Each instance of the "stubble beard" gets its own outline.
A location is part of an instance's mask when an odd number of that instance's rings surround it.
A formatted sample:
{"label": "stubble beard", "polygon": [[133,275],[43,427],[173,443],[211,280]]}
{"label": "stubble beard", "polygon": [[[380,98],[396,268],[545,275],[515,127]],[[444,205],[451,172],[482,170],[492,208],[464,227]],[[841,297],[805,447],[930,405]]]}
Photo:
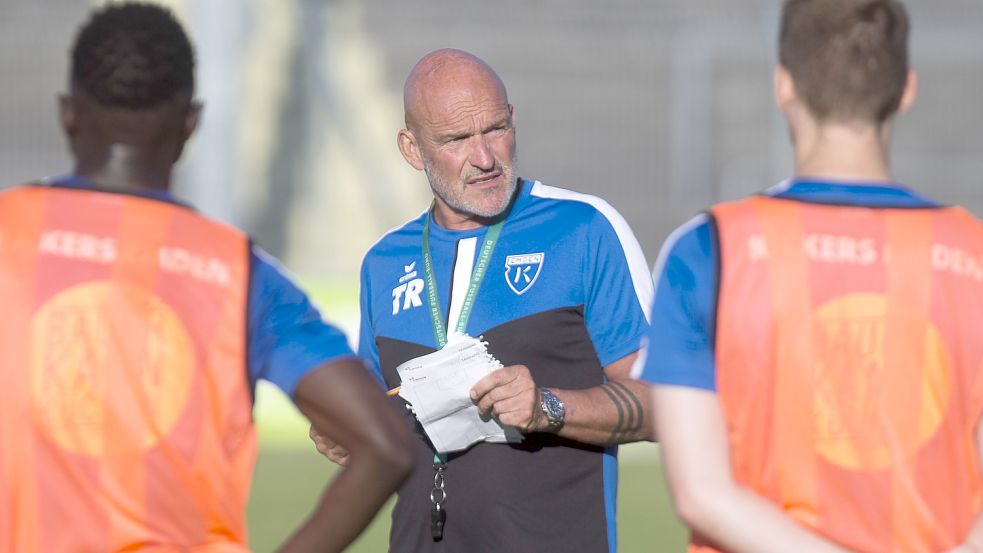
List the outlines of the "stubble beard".
{"label": "stubble beard", "polygon": [[[430,160],[424,158],[424,170],[433,191],[445,204],[455,211],[470,216],[485,218],[493,218],[499,216],[508,208],[517,187],[515,175],[516,155],[508,164],[496,162],[497,167],[501,172],[502,186],[484,190],[468,190],[468,185],[464,183],[471,175],[463,175],[453,183],[449,183],[440,177],[433,168]],[[486,201],[489,197],[494,200],[497,195],[502,196],[490,204]]]}

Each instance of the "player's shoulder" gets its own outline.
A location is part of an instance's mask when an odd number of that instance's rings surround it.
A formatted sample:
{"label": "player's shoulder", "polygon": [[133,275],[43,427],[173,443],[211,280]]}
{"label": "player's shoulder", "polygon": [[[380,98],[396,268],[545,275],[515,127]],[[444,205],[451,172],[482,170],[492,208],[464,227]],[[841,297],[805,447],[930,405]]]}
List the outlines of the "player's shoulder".
{"label": "player's shoulder", "polygon": [[666,267],[681,263],[688,266],[711,263],[716,254],[716,234],[714,218],[708,213],[704,212],[696,215],[673,230],[664,241],[653,268],[653,275],[657,280],[665,271]]}
{"label": "player's shoulder", "polygon": [[6,197],[18,195],[32,194],[36,194],[41,187],[45,185],[45,181],[43,179],[36,181],[25,182],[3,187],[0,191],[0,197]]}
{"label": "player's shoulder", "polygon": [[23,183],[6,187],[0,190],[0,201],[5,205],[11,205],[18,202],[31,201],[44,195],[44,187],[38,182],[34,183]]}
{"label": "player's shoulder", "polygon": [[363,257],[363,269],[372,264],[384,260],[390,260],[397,257],[402,258],[408,253],[417,253],[420,249],[424,221],[427,212],[423,211],[417,216],[387,231],[374,243],[368,249]]}
{"label": "player's shoulder", "polygon": [[700,212],[674,229],[665,239],[664,246],[671,249],[676,247],[681,244],[685,245],[695,242],[704,242],[707,238],[711,238],[716,231],[715,228],[716,222],[711,213],[705,212]]}
{"label": "player's shoulder", "polygon": [[982,220],[962,205],[955,205],[946,207],[946,210],[952,218],[958,220],[967,227],[977,232],[983,232],[983,220]]}
{"label": "player's shoulder", "polygon": [[944,217],[937,219],[936,232],[939,236],[946,236],[948,240],[959,242],[978,254],[983,252],[983,222],[973,213],[961,205],[954,205],[944,208]]}
{"label": "player's shoulder", "polygon": [[417,216],[387,231],[366,250],[365,258],[386,257],[409,247],[419,250],[426,210]]}
{"label": "player's shoulder", "polygon": [[253,297],[278,297],[284,290],[295,291],[302,290],[296,278],[279,259],[267,252],[258,244],[250,243],[249,251],[250,269],[250,286]]}

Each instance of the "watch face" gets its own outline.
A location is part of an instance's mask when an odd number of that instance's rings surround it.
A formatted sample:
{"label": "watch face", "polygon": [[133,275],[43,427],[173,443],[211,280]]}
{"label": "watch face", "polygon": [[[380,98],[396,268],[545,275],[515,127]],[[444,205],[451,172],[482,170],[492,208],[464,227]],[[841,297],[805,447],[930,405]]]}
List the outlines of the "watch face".
{"label": "watch face", "polygon": [[565,410],[562,401],[554,394],[546,389],[542,389],[542,408],[548,419],[550,426],[556,428],[563,424]]}

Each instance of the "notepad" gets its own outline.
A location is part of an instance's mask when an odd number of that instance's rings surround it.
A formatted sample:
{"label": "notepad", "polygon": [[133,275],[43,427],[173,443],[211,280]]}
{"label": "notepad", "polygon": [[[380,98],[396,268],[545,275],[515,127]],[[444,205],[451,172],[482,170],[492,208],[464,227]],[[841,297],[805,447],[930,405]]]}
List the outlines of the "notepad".
{"label": "notepad", "polygon": [[447,344],[439,351],[407,361],[396,368],[401,381],[399,395],[408,402],[427,435],[438,453],[447,453],[464,450],[481,441],[498,442],[520,442],[523,436],[516,429],[503,427],[493,418],[483,421],[476,406],[470,398],[470,390],[476,382],[496,369],[502,368],[502,364],[487,351],[487,343],[478,338],[452,333]]}

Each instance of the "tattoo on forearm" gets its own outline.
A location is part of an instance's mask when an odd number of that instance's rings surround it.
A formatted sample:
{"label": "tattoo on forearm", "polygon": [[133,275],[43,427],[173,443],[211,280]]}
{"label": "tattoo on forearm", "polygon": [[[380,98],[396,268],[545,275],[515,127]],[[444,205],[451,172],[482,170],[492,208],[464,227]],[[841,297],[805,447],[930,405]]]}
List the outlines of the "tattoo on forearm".
{"label": "tattoo on forearm", "polygon": [[637,417],[636,421],[632,428],[633,431],[639,431],[643,425],[645,415],[641,402],[633,391],[625,384],[619,381],[611,381],[609,384],[620,388],[630,399],[634,406]]}
{"label": "tattoo on forearm", "polygon": [[618,420],[609,439],[610,443],[620,443],[629,437],[633,437],[642,428],[644,420],[644,413],[641,403],[633,391],[621,382],[615,381],[610,381],[601,387],[615,405],[618,413]]}
{"label": "tattoo on forearm", "polygon": [[618,419],[614,429],[611,434],[608,440],[609,443],[617,443],[616,439],[620,431],[624,424],[624,412],[620,398],[616,396],[609,388],[609,384],[603,384],[600,388],[611,400],[617,409]]}

